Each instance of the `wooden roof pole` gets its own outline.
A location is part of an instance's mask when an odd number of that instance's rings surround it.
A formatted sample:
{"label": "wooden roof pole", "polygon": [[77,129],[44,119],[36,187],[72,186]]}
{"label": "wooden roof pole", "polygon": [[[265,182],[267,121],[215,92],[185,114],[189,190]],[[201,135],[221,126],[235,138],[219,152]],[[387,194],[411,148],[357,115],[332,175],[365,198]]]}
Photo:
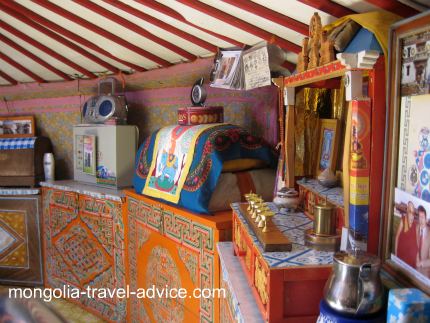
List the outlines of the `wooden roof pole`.
{"label": "wooden roof pole", "polygon": [[31,59],[65,80],[69,81],[73,80],[70,76],[54,67],[32,53],[18,44],[14,42],[10,39],[1,34],[0,35],[0,41],[1,41],[11,47],[20,52],[24,55]]}
{"label": "wooden roof pole", "polygon": [[[0,27],[4,29],[12,34],[49,55],[53,57],[63,63],[69,66],[90,78],[96,78],[96,75],[73,62],[61,55],[44,45],[36,41],[30,37],[19,31],[11,26],[0,20]],[[1,5],[0,8],[1,10]]]}
{"label": "wooden roof pole", "polygon": [[406,5],[398,1],[386,0],[365,0],[365,1],[385,10],[388,11],[392,12],[400,16],[405,17],[409,17],[417,14],[420,12],[413,8]]}
{"label": "wooden roof pole", "polygon": [[[75,44],[58,34],[36,22],[38,18],[45,19],[32,12],[23,11],[22,14],[9,7],[4,6],[0,3],[0,10],[12,16],[16,19],[28,25],[38,31],[55,40],[65,46],[73,50],[94,62],[99,64],[109,70],[115,72],[119,71],[117,68],[107,63]],[[70,66],[84,75],[90,78],[96,78],[96,75],[88,70],[80,66],[63,56],[55,52],[49,48],[26,35],[4,22],[3,21],[4,28],[7,28],[9,32],[22,39],[36,47],[54,57],[65,64]],[[7,5],[16,4],[13,2],[7,2]]]}
{"label": "wooden roof pole", "polygon": [[4,60],[4,61],[18,70],[25,74],[31,78],[35,81],[39,83],[43,83],[48,82],[42,78],[28,69],[12,59],[8,56],[1,52],[0,53],[0,59]]}
{"label": "wooden roof pole", "polygon": [[146,50],[131,43],[114,34],[113,34],[94,24],[64,9],[47,0],[33,0],[33,2],[83,27],[125,48],[136,53],[141,56],[146,58],[164,67],[173,65],[172,63],[158,56],[147,51]]}
{"label": "wooden roof pole", "polygon": [[0,77],[1,77],[6,80],[12,85],[17,85],[18,83],[17,81],[3,71],[1,69],[0,71]]}
{"label": "wooden roof pole", "polygon": [[148,7],[152,9],[160,12],[170,17],[175,19],[204,32],[222,40],[236,46],[242,47],[243,43],[240,42],[228,37],[209,30],[203,27],[201,27],[187,20],[178,12],[156,1],[152,0],[133,0]]}
{"label": "wooden roof pole", "polygon": [[276,23],[289,29],[293,30],[306,36],[310,35],[309,34],[309,26],[306,24],[289,17],[278,12],[270,9],[264,6],[249,0],[222,0],[222,1],[246,11],[254,14],[271,21]]}
{"label": "wooden roof pole", "polygon": [[333,2],[329,0],[297,0],[300,2],[307,5],[331,15],[338,18],[343,16],[352,14],[356,14],[356,12],[337,3]]}
{"label": "wooden roof pole", "polygon": [[277,45],[284,49],[295,53],[299,53],[301,51],[301,47],[287,40],[274,35],[267,31],[255,26],[248,23],[234,16],[228,14],[222,11],[198,1],[194,0],[176,0],[179,2],[224,22],[241,29],[244,31],[266,40],[267,41],[272,42]]}
{"label": "wooden roof pole", "polygon": [[209,51],[216,53],[217,51],[217,46],[184,31],[147,14],[120,1],[114,0],[102,0],[111,5],[140,19],[152,24],[188,41]]}
{"label": "wooden roof pole", "polygon": [[82,6],[87,8],[100,15],[142,36],[157,43],[162,46],[185,58],[192,61],[196,59],[197,56],[184,49],[177,46],[168,41],[157,36],[148,31],[143,28],[116,14],[90,1],[86,0],[73,0],[77,3]]}

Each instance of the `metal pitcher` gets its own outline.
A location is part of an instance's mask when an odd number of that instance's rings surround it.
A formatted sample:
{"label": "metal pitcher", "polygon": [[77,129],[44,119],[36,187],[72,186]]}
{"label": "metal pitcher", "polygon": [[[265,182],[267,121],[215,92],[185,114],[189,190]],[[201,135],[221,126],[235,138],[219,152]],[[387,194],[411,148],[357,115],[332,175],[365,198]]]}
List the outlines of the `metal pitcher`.
{"label": "metal pitcher", "polygon": [[382,308],[383,302],[383,287],[379,276],[380,260],[375,256],[359,251],[353,251],[349,253],[342,251],[335,253],[334,258],[333,270],[324,288],[324,298],[330,307],[340,312],[356,315],[364,315],[378,312]]}

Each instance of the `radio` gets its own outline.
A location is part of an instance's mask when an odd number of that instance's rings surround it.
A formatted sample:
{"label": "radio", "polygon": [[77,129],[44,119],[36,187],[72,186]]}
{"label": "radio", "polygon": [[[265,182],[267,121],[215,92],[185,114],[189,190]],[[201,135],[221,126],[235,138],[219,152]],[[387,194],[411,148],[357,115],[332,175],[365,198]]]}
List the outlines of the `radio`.
{"label": "radio", "polygon": [[[125,97],[124,95],[118,95],[118,81],[112,77],[101,81],[98,84],[98,95],[92,97],[85,102],[82,111],[82,116],[84,123],[93,123],[98,124],[102,123],[109,124],[126,124],[128,109]],[[110,92],[108,86],[110,83]]]}

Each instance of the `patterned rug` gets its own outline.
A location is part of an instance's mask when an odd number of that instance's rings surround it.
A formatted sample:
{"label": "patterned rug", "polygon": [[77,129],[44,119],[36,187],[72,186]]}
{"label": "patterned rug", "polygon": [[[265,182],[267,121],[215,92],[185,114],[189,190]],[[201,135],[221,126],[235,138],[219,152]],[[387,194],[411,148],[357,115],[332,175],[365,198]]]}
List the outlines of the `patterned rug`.
{"label": "patterned rug", "polygon": [[[54,299],[50,302],[44,303],[50,307],[51,307],[70,323],[83,323],[81,322],[90,323],[104,323],[105,321],[90,313],[86,311],[77,305],[69,301],[62,299]],[[0,286],[0,294],[8,294],[8,288],[16,288],[15,286]],[[43,300],[40,301],[43,303]]]}

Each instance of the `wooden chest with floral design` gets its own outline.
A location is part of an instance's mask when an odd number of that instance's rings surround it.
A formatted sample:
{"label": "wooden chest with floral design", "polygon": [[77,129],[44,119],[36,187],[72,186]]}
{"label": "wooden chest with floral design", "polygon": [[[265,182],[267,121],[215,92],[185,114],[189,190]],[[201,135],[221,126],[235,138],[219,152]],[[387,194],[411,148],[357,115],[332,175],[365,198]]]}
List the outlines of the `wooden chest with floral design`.
{"label": "wooden chest with floral design", "polygon": [[231,211],[219,212],[212,216],[208,215],[197,215],[189,212],[140,195],[130,190],[126,190],[127,225],[126,242],[128,273],[127,283],[133,291],[149,290],[154,286],[157,290],[185,288],[188,296],[184,298],[154,297],[131,297],[129,301],[128,322],[219,322],[219,297],[199,298],[193,296],[193,291],[197,288],[202,289],[220,288],[219,276],[220,266],[216,245],[217,241],[231,240]]}
{"label": "wooden chest with floral design", "polygon": [[272,221],[293,243],[292,251],[286,252],[264,252],[261,244],[244,217],[247,205],[243,203],[233,203],[233,244],[235,253],[238,257],[243,269],[243,274],[247,277],[264,320],[271,322],[315,322],[319,313],[319,303],[323,295],[323,288],[330,273],[333,257],[333,252],[316,251],[304,245],[304,231],[313,227],[312,221],[302,212],[280,213],[273,203],[269,203],[270,208],[276,213]]}
{"label": "wooden chest with floral design", "polygon": [[[125,264],[123,206],[123,200],[118,193],[110,195],[106,191],[117,191],[92,187],[72,181],[65,181],[61,184],[42,183],[43,215],[43,242],[45,265],[45,288],[78,289],[86,294],[87,288],[96,289],[113,290],[120,288],[125,288]],[[127,298],[103,297],[94,297],[81,293],[79,298],[70,293],[70,300],[74,302],[107,321],[114,322],[125,322]]]}

